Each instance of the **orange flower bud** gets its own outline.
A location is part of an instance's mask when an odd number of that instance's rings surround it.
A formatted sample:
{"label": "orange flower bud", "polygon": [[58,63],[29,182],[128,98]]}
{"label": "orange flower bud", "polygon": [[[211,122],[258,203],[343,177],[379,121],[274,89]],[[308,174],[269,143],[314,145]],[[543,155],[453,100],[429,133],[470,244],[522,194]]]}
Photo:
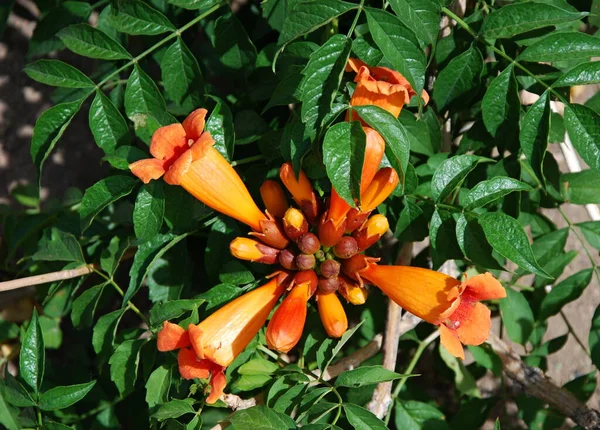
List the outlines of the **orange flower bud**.
{"label": "orange flower bud", "polygon": [[326,331],[330,337],[339,338],[345,333],[348,328],[348,321],[343,306],[335,293],[331,293],[327,294],[318,292],[317,297],[318,310],[320,315],[321,320]]}
{"label": "orange flower bud", "polygon": [[314,224],[318,218],[319,212],[319,206],[317,197],[307,176],[301,170],[297,179],[291,163],[285,163],[281,166],[280,173],[280,178],[285,186],[292,195],[293,198],[296,203],[304,213],[311,224]]}
{"label": "orange flower bud", "polygon": [[368,219],[359,229],[354,231],[352,235],[356,240],[360,251],[367,249],[378,241],[385,232],[387,232],[389,228],[389,223],[385,215],[377,214]]}
{"label": "orange flower bud", "polygon": [[451,354],[460,358],[465,358],[461,344],[472,345],[479,345],[488,338],[491,326],[490,310],[479,301],[483,300],[496,299],[506,297],[506,292],[500,283],[489,273],[475,276],[462,282],[442,273],[422,268],[402,266],[382,266],[371,264],[360,272],[360,276],[380,289],[405,310],[427,321],[440,327],[441,342]]}
{"label": "orange flower bud", "polygon": [[[335,245],[340,239],[343,235],[345,230],[346,224],[346,219],[345,214],[341,222],[337,223],[333,219],[329,217],[329,213],[325,213],[321,219],[318,232],[320,241],[323,246],[327,247],[331,247]],[[332,193],[335,193],[335,190],[332,190]]]}
{"label": "orange flower bud", "polygon": [[340,263],[334,260],[325,260],[320,266],[319,270],[320,270],[321,275],[327,278],[337,277],[340,272]]}
{"label": "orange flower bud", "polygon": [[341,283],[338,277],[323,278],[319,278],[318,289],[319,292],[328,294],[336,292],[340,287]]}
{"label": "orange flower bud", "polygon": [[309,270],[314,268],[316,264],[316,260],[314,255],[312,254],[300,254],[296,257],[295,261],[296,265],[297,266],[299,270]]}
{"label": "orange flower bud", "polygon": [[356,254],[350,258],[342,261],[342,272],[349,277],[357,281],[362,285],[361,273],[366,269],[372,264],[380,260],[379,259],[365,256],[364,254]]}
{"label": "orange flower bud", "polygon": [[249,238],[238,237],[230,243],[230,250],[233,256],[240,259],[248,261],[269,264],[273,264],[278,261],[278,256],[280,251]]}
{"label": "orange flower bud", "polygon": [[365,286],[361,286],[356,282],[346,277],[343,276],[341,285],[338,291],[347,301],[355,305],[361,305],[365,303],[368,297],[368,291]]}
{"label": "orange flower bud", "polygon": [[305,233],[301,238],[297,240],[298,247],[302,253],[309,254],[313,254],[319,251],[321,245],[319,240],[315,234],[311,233]]}
{"label": "orange flower bud", "polygon": [[[403,106],[409,102],[416,93],[410,84],[400,73],[384,67],[369,67],[363,62],[357,59],[350,58],[346,67],[346,71],[353,71],[357,73],[355,80],[357,84],[354,92],[350,101],[350,106],[374,105],[378,106],[390,112],[393,116],[398,117]],[[426,105],[429,98],[427,93],[423,89],[422,97]],[[353,111],[351,119],[355,120],[359,118],[356,112]],[[346,120],[350,120],[350,113],[347,114]]]}
{"label": "orange flower bud", "polygon": [[307,303],[310,296],[309,289],[309,283],[305,282],[300,284],[295,285],[277,309],[267,327],[266,338],[269,348],[274,349],[280,352],[289,352],[298,342],[302,335],[306,319],[307,309]]}
{"label": "orange flower bud", "polygon": [[296,285],[307,284],[309,287],[309,299],[313,295],[317,288],[318,284],[318,276],[314,270],[306,270],[295,273],[292,285]]}
{"label": "orange flower bud", "polygon": [[344,259],[350,258],[358,252],[358,246],[356,240],[350,236],[346,236],[340,239],[333,249],[334,254],[339,258]]}
{"label": "orange flower bud", "polygon": [[292,240],[296,240],[308,232],[308,224],[304,215],[300,210],[290,207],[285,213],[283,220],[284,229],[287,236]]}
{"label": "orange flower bud", "polygon": [[287,247],[289,243],[288,239],[285,235],[282,227],[279,222],[271,218],[269,219],[260,220],[260,231],[251,232],[248,234],[259,238],[263,242],[268,245],[278,249],[283,249]]}
{"label": "orange flower bud", "polygon": [[296,256],[292,251],[288,249],[285,249],[280,252],[279,257],[279,262],[285,269],[292,270],[297,270],[298,268],[295,262]]}
{"label": "orange flower bud", "polygon": [[157,336],[157,349],[162,352],[183,348],[190,345],[190,340],[187,331],[176,324],[165,321],[162,329]]}
{"label": "orange flower bud", "polygon": [[346,233],[351,233],[358,228],[362,226],[369,216],[370,212],[362,212],[354,208],[352,208],[348,213],[346,221]]}
{"label": "orange flower bud", "polygon": [[361,210],[363,213],[372,211],[379,205],[385,201],[398,185],[399,179],[395,169],[387,167],[379,170],[374,177],[371,183],[361,195]]}
{"label": "orange flower bud", "polygon": [[282,218],[289,206],[283,189],[278,182],[271,180],[265,180],[260,188],[261,197],[268,212],[273,216],[278,218]]}

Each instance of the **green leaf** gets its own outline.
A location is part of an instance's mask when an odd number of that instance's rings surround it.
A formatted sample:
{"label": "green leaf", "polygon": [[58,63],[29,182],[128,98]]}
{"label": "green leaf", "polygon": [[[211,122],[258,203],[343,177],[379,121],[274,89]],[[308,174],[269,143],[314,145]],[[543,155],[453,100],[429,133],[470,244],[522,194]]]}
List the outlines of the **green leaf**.
{"label": "green leaf", "polygon": [[173,234],[158,234],[139,246],[135,255],[133,263],[129,273],[130,275],[130,283],[123,299],[123,306],[125,306],[130,299],[136,294],[148,272],[151,265],[167,251],[188,235],[184,234],[178,236]]}
{"label": "green leaf", "polygon": [[128,117],[134,122],[134,114],[139,113],[144,113],[158,115],[162,113],[166,110],[166,105],[164,100],[154,81],[137,65],[136,65],[127,82],[125,93],[125,110]]}
{"label": "green leaf", "polygon": [[109,162],[112,167],[122,170],[130,171],[129,166],[132,163],[141,159],[148,158],[148,154],[137,147],[125,145],[119,147],[111,153],[106,155],[103,159]]}
{"label": "green leaf", "polygon": [[151,416],[159,421],[163,421],[169,418],[177,418],[186,414],[195,414],[196,412],[192,406],[194,399],[190,398],[186,398],[185,400],[175,399],[171,401],[160,406],[157,412]]}
{"label": "green leaf", "polygon": [[427,121],[423,118],[418,120],[410,111],[403,109],[398,119],[398,120],[404,127],[410,146],[410,151],[412,152],[429,156],[433,155],[437,152],[439,148],[435,148],[430,135],[429,136],[430,130]]}
{"label": "green leaf", "polygon": [[163,185],[162,181],[154,181],[143,185],[138,193],[133,211],[133,218],[134,230],[137,238],[141,241],[146,241],[152,238],[159,233],[163,220],[165,208]]}
{"label": "green leaf", "polygon": [[462,360],[452,355],[440,343],[439,350],[440,356],[444,363],[454,372],[454,383],[459,393],[473,397],[481,397],[481,394],[477,386],[476,381],[471,372],[467,369]]}
{"label": "green leaf", "polygon": [[326,24],[338,16],[353,9],[359,5],[339,0],[299,0],[293,4],[292,8],[287,14],[277,44],[282,46],[303,35],[309,33]]}
{"label": "green leaf", "polygon": [[169,392],[172,380],[172,367],[163,364],[162,366],[158,367],[151,373],[145,386],[146,390],[146,394],[145,399],[150,409],[154,408],[156,406],[166,403],[169,397]]}
{"label": "green leaf", "polygon": [[562,75],[558,80],[556,80],[552,86],[555,88],[569,86],[573,86],[593,84],[600,83],[600,61],[595,61],[593,62],[585,62],[574,67],[570,70]]}
{"label": "green leaf", "polygon": [[131,244],[131,239],[127,237],[114,236],[110,241],[107,247],[103,248],[100,257],[100,266],[111,278],[116,271],[120,261],[124,254]]}
{"label": "green leaf", "polygon": [[501,377],[502,373],[502,361],[500,357],[493,351],[489,344],[485,343],[478,346],[468,345],[468,349],[471,353],[476,362],[480,365],[492,371],[497,377]]}
{"label": "green leaf", "polygon": [[296,429],[297,427],[293,420],[288,416],[262,405],[261,405],[250,408],[241,410],[238,411],[228,418],[234,430],[239,430],[253,428],[259,428],[262,430],[283,430]]}
{"label": "green leaf", "polygon": [[591,326],[588,337],[591,354],[591,358],[592,362],[597,369],[600,369],[600,306],[598,306],[595,311],[591,322]]}
{"label": "green leaf", "polygon": [[93,330],[92,344],[95,352],[99,357],[103,363],[112,354],[117,327],[126,309],[118,309],[99,318]]}
{"label": "green leaf", "polygon": [[310,136],[314,138],[325,116],[331,109],[335,93],[339,88],[344,70],[349,56],[351,45],[350,41],[347,37],[338,34],[333,36],[311,55],[308,63],[302,72],[303,76],[301,102],[302,100],[301,117]]}
{"label": "green leaf", "polygon": [[137,35],[155,35],[174,30],[176,29],[173,25],[163,14],[142,1],[138,0],[115,0],[111,2],[111,12],[108,19],[110,25],[117,30],[123,33]]}
{"label": "green leaf", "polygon": [[519,191],[532,191],[532,188],[528,184],[506,176],[498,176],[491,179],[480,182],[467,193],[462,202],[465,211],[470,211],[478,207],[483,207],[492,202],[512,192]]}
{"label": "green leaf", "polygon": [[205,302],[205,298],[193,298],[195,299],[174,300],[154,305],[150,311],[150,322],[152,326],[158,326],[165,321],[171,320],[177,318]]}
{"label": "green leaf", "polygon": [[445,110],[452,102],[460,97],[470,97],[474,90],[479,86],[480,80],[484,65],[480,51],[472,45],[469,49],[451,60],[446,67],[440,71],[434,84],[433,95],[433,100],[440,111]]}
{"label": "green leaf", "polygon": [[388,427],[372,413],[366,409],[351,403],[344,403],[343,407],[348,421],[353,428],[357,430],[386,430]]}
{"label": "green leaf", "polygon": [[37,310],[34,309],[30,322],[22,342],[19,357],[19,362],[20,374],[22,378],[34,391],[37,394],[41,386],[43,378],[45,366],[45,346],[41,328],[39,323]]}
{"label": "green leaf", "polygon": [[520,102],[517,90],[517,83],[514,74],[514,69],[512,63],[492,81],[485,94],[482,103],[482,115],[485,126],[492,136],[496,136],[498,131],[502,130],[501,125],[513,126],[517,124],[519,119]]}
{"label": "green leaf", "polygon": [[451,157],[443,161],[435,171],[432,178],[431,185],[432,196],[436,201],[441,202],[445,200],[456,188],[460,186],[468,174],[481,162],[488,162],[493,160],[474,155],[469,155],[465,154]]}
{"label": "green leaf", "polygon": [[510,288],[506,288],[507,297],[500,301],[500,310],[505,328],[511,340],[522,345],[525,345],[532,333],[534,326],[534,315],[526,298],[519,292]]}
{"label": "green leaf", "polygon": [[256,48],[250,39],[243,26],[233,13],[229,13],[218,18],[215,25],[213,40],[213,44],[223,65],[229,68],[240,71],[245,74],[255,66],[257,54]]}
{"label": "green leaf", "polygon": [[25,407],[35,406],[36,404],[28,390],[7,371],[5,371],[4,380],[4,388],[0,383],[0,395],[4,391],[3,395],[6,401],[14,406]]}
{"label": "green leaf", "polygon": [[233,123],[233,116],[229,107],[223,100],[213,96],[212,98],[216,101],[216,105],[206,122],[206,131],[209,132],[215,141],[214,147],[229,161],[232,161],[235,139],[235,133]]}
{"label": "green leaf", "polygon": [[576,398],[585,403],[589,400],[596,391],[596,372],[592,371],[591,373],[585,374],[574,379],[565,384],[562,388],[574,394]]}
{"label": "green leaf", "polygon": [[585,238],[590,245],[596,249],[600,250],[600,221],[591,221],[587,222],[584,222],[576,224],[577,227],[579,227]]}
{"label": "green leaf", "polygon": [[431,45],[435,45],[438,37],[440,20],[440,7],[438,2],[430,0],[390,0],[390,5],[397,16],[404,25],[414,32],[422,46]]}
{"label": "green leaf", "polygon": [[527,235],[517,220],[503,213],[497,212],[483,214],[478,220],[483,229],[487,240],[492,247],[502,256],[509,259],[515,263],[520,267],[532,273],[552,279],[550,275],[543,270],[536,260],[532,251]]}
{"label": "green leaf", "polygon": [[98,182],[86,190],[79,208],[80,223],[82,232],[86,230],[91,224],[94,218],[107,206],[117,200],[131,193],[134,187],[138,184],[138,180],[130,176],[118,175],[110,176]]}
{"label": "green leaf", "polygon": [[117,41],[102,31],[87,24],[83,23],[69,26],[58,33],[58,36],[68,49],[77,54],[91,58],[109,60],[131,59],[129,52]]}
{"label": "green leaf", "polygon": [[360,387],[366,385],[378,384],[376,383],[391,381],[402,378],[406,376],[389,370],[382,366],[376,365],[378,366],[364,366],[351,370],[346,371],[340,374],[335,381],[335,386],[346,387]]}
{"label": "green leaf", "polygon": [[516,58],[521,61],[536,62],[553,62],[589,59],[600,55],[600,38],[577,31],[575,32],[552,32],[537,42],[529,46]]}
{"label": "green leaf", "polygon": [[401,73],[409,82],[419,96],[424,86],[426,65],[427,61],[424,53],[419,46],[419,42],[415,37],[413,32],[403,24],[398,18],[391,14],[379,9],[365,8],[369,30],[375,42],[382,52],[384,56],[391,64],[393,69]]}
{"label": "green leaf", "polygon": [[255,358],[245,363],[238,368],[237,371],[240,375],[271,375],[280,368],[277,364],[267,360],[263,358]]}
{"label": "green leaf", "polygon": [[102,91],[98,90],[89,110],[89,126],[97,145],[103,150],[105,154],[110,155],[121,145],[127,145],[131,143],[131,139],[126,121],[111,100]]}
{"label": "green leaf", "polygon": [[106,284],[102,284],[91,287],[82,293],[82,294],[73,301],[71,315],[71,319],[74,327],[80,328],[83,327],[88,327],[92,325],[95,311],[103,291]]}
{"label": "green leaf", "polygon": [[96,380],[90,382],[81,384],[66,386],[57,386],[41,394],[39,404],[40,410],[49,411],[64,409],[78,402],[86,396],[92,389],[96,383]]}
{"label": "green leaf", "polygon": [[72,234],[66,233],[54,227],[50,229],[45,230],[42,238],[38,243],[38,250],[30,257],[34,260],[39,261],[59,261],[78,262],[85,263],[85,259],[81,248],[76,238]]}
{"label": "green leaf", "polygon": [[365,156],[366,136],[362,128],[361,123],[357,121],[351,122],[341,122],[329,128],[326,133],[323,143],[323,161],[329,178],[333,186],[339,195],[352,207],[354,207],[354,199],[360,199],[360,191],[362,171]]}
{"label": "green leaf", "polygon": [[422,402],[411,400],[396,400],[394,409],[395,417],[395,425],[397,429],[408,430],[423,430],[430,429],[441,430],[449,428],[445,421],[445,417],[443,413],[433,406]]}
{"label": "green leaf", "polygon": [[197,60],[179,36],[174,43],[168,48],[163,57],[161,63],[161,74],[164,86],[167,93],[174,101],[181,105],[187,102],[193,106],[201,106],[204,101],[204,80]]}
{"label": "green leaf", "polygon": [[536,176],[541,183],[546,183],[542,169],[547,147],[550,127],[550,115],[549,92],[545,91],[527,111],[522,120],[519,138],[522,151],[528,160]]}
{"label": "green leaf", "polygon": [[19,430],[23,427],[19,423],[17,417],[19,413],[19,409],[15,408],[7,403],[3,387],[4,383],[0,377],[0,424],[6,427],[7,430]]}
{"label": "green leaf", "polygon": [[566,105],[564,115],[565,125],[569,136],[576,150],[583,160],[594,170],[600,171],[600,116],[593,110],[584,105]]}
{"label": "green leaf", "polygon": [[26,66],[23,71],[31,78],[47,85],[71,88],[93,88],[96,84],[79,70],[72,66],[61,61],[55,60],[39,60]]}
{"label": "green leaf", "polygon": [[561,174],[562,190],[566,200],[571,203],[580,205],[587,204],[596,204],[600,203],[600,173],[594,170],[589,169],[578,172],[565,174]]}
{"label": "green leaf", "polygon": [[573,9],[562,8],[557,5],[550,4],[532,1],[506,5],[496,10],[486,17],[480,32],[484,37],[492,39],[503,38],[509,38],[519,34],[540,28],[577,20],[588,15],[587,13],[581,13]]}
{"label": "green leaf", "polygon": [[115,383],[121,397],[124,397],[133,391],[137,376],[140,353],[140,348],[148,341],[145,339],[139,339],[135,340],[127,340],[120,344],[109,360],[111,380]]}
{"label": "green leaf", "polygon": [[[352,328],[346,331],[331,350],[331,354],[325,354],[325,355],[319,364],[319,368],[324,372],[331,363],[335,357],[341,350],[343,347],[356,332],[361,326],[365,322],[362,319],[359,323]],[[323,342],[323,346],[327,349],[327,342]]]}
{"label": "green leaf", "polygon": [[579,298],[592,279],[593,269],[585,269],[567,278],[552,288],[548,294],[543,299],[540,305],[538,320],[544,320],[554,315],[558,314],[565,305]]}
{"label": "green leaf", "polygon": [[491,246],[487,241],[482,228],[476,219],[468,219],[464,214],[460,214],[456,220],[456,237],[459,247],[465,256],[475,263],[489,269],[503,270],[493,256]]}
{"label": "green leaf", "polygon": [[375,105],[368,105],[364,106],[355,106],[353,108],[363,120],[378,132],[383,137],[386,142],[386,153],[391,152],[391,157],[388,154],[388,158],[393,158],[395,162],[394,164],[402,170],[397,172],[403,183],[408,166],[410,154],[410,145],[407,132],[402,124],[391,114],[385,110]]}
{"label": "green leaf", "polygon": [[83,100],[76,100],[78,101],[64,103],[56,105],[44,111],[38,119],[35,125],[31,142],[30,153],[33,161],[37,169],[39,178],[41,179],[42,169],[43,164],[50,153],[80,108]]}

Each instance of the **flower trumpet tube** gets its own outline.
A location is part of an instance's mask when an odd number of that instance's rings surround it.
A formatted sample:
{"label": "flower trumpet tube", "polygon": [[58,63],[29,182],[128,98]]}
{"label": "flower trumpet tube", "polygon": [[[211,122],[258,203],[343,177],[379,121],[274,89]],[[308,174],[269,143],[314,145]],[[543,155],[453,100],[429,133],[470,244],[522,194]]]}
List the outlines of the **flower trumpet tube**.
{"label": "flower trumpet tube", "polygon": [[368,219],[359,229],[354,231],[352,234],[357,243],[359,251],[363,251],[376,243],[381,237],[384,234],[389,230],[389,223],[386,217],[380,214],[376,214]]}
{"label": "flower trumpet tube", "polygon": [[270,247],[252,239],[242,237],[238,237],[230,243],[230,248],[231,254],[237,258],[248,261],[269,264],[278,263],[280,250]]}
{"label": "flower trumpet tube", "polygon": [[302,335],[306,319],[307,311],[307,304],[309,299],[314,293],[318,284],[318,279],[316,273],[310,269],[299,273],[295,276],[292,289],[282,302],[273,315],[267,327],[266,338],[269,348],[286,353],[290,351],[299,341]]}
{"label": "flower trumpet tube", "polygon": [[268,213],[277,218],[283,218],[289,206],[283,189],[278,182],[271,180],[265,180],[260,188],[261,197]]}
{"label": "flower trumpet tube", "polygon": [[387,199],[399,183],[399,179],[398,175],[394,169],[389,167],[378,171],[369,185],[361,195],[361,212],[365,213],[370,212]]}
{"label": "flower trumpet tube", "polygon": [[479,301],[506,298],[506,292],[500,283],[489,273],[481,274],[467,279],[463,282],[442,273],[422,268],[403,266],[380,266],[376,264],[367,264],[367,267],[359,272],[360,277],[379,288],[404,309],[428,322],[439,326],[441,343],[454,356],[464,358],[463,345],[478,345],[484,342],[489,336],[491,325],[490,310]]}
{"label": "flower trumpet tube", "polygon": [[314,224],[318,218],[319,214],[319,202],[311,184],[307,176],[301,170],[297,178],[291,164],[292,163],[285,163],[281,166],[280,173],[280,177],[283,183],[290,193],[296,203],[304,213],[311,224]]}
{"label": "flower trumpet tube", "polygon": [[[350,101],[350,106],[375,105],[382,108],[391,113],[394,117],[398,117],[404,105],[407,104],[416,93],[408,81],[399,72],[383,67],[369,67],[363,62],[354,58],[350,58],[346,66],[346,72],[355,72],[356,76],[354,80],[357,84]],[[423,90],[422,95],[425,104],[429,101],[429,95]],[[351,117],[348,111],[347,119],[359,119],[357,113],[353,112]]]}
{"label": "flower trumpet tube", "polygon": [[335,293],[324,293],[318,292],[316,295],[319,314],[323,325],[327,333],[330,337],[339,338],[345,333],[348,328],[348,322],[346,314],[342,305],[339,299]]}

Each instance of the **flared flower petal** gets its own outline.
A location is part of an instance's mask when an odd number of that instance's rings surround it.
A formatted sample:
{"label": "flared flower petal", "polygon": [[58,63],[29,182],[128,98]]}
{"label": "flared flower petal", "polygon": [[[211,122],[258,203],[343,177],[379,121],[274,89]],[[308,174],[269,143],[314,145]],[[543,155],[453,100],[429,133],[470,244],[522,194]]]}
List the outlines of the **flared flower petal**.
{"label": "flared flower petal", "polygon": [[210,382],[211,390],[210,394],[205,401],[209,404],[213,404],[220,398],[224,391],[226,384],[226,377],[223,368],[212,370]]}
{"label": "flared flower petal", "polygon": [[162,352],[165,352],[190,346],[190,340],[187,331],[178,325],[165,321],[161,330],[157,336],[157,349]]}
{"label": "flared flower petal", "polygon": [[278,260],[280,250],[268,246],[252,239],[242,237],[238,237],[230,243],[230,251],[233,256],[242,260],[267,264],[275,264]]}
{"label": "flared flower petal", "polygon": [[294,286],[285,298],[275,312],[268,325],[266,334],[266,338],[269,348],[286,353],[290,351],[298,342],[302,335],[306,319],[307,311],[307,303],[310,297],[310,290],[309,283],[307,282]]}
{"label": "flared flower petal", "polygon": [[143,159],[132,163],[129,167],[132,173],[140,179],[144,184],[148,184],[151,180],[155,180],[161,178],[166,171],[165,162],[157,159],[151,158],[153,159]]}
{"label": "flared flower petal", "polygon": [[330,337],[339,338],[345,333],[348,328],[348,322],[346,314],[342,305],[339,299],[335,293],[329,293],[327,294],[318,292],[316,296],[317,300],[319,314],[324,327],[327,333]]}
{"label": "flared flower petal", "polygon": [[[400,73],[384,67],[369,67],[363,62],[357,59],[350,58],[346,67],[346,71],[354,71],[356,74],[355,81],[357,84],[350,102],[350,106],[376,105],[386,110],[396,117],[398,117],[404,105],[407,104],[416,93],[410,84]],[[428,95],[423,89],[422,97],[426,105],[429,99]],[[355,111],[351,117],[353,120],[360,119]],[[350,118],[349,112],[346,119]]]}
{"label": "flared flower petal", "polygon": [[212,363],[208,360],[202,360],[197,358],[196,354],[192,348],[181,348],[178,354],[178,366],[180,375],[185,379],[192,379],[197,378],[202,379],[206,379],[210,377],[210,371],[212,367]]}
{"label": "flared flower petal", "polygon": [[296,203],[304,213],[311,224],[314,224],[318,218],[319,212],[319,203],[311,183],[306,175],[301,170],[297,178],[291,164],[292,163],[285,163],[281,166],[280,173],[280,177],[283,183],[290,193]]}
{"label": "flared flower petal", "polygon": [[228,366],[245,348],[263,326],[272,310],[285,288],[285,284],[279,281],[277,276],[263,286],[243,295],[229,303],[208,317],[198,325],[190,325],[188,329],[192,345],[197,356],[201,359],[207,359],[214,363],[224,367]]}
{"label": "flared flower petal", "polygon": [[271,180],[265,180],[260,188],[260,192],[262,200],[268,212],[273,216],[278,218],[282,218],[289,206],[288,202],[282,187],[278,182]]}

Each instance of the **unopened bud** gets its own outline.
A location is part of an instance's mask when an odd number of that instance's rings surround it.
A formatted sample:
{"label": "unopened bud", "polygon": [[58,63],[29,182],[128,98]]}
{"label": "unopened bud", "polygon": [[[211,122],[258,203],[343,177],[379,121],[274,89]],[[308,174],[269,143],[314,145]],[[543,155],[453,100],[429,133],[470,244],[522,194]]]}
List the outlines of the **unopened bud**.
{"label": "unopened bud", "polygon": [[328,213],[326,213],[322,218],[319,224],[319,229],[318,231],[320,240],[322,245],[326,247],[331,247],[335,245],[344,234],[346,224],[345,217],[337,224],[333,219],[329,218]]}
{"label": "unopened bud", "polygon": [[370,212],[360,212],[357,208],[353,208],[348,211],[345,228],[345,233],[351,233],[358,228],[362,226],[369,216]]}
{"label": "unopened bud", "polygon": [[248,234],[259,238],[263,242],[268,245],[278,249],[283,249],[287,247],[289,243],[289,241],[283,232],[283,228],[278,222],[273,219],[265,219],[260,221],[261,231],[259,232],[252,232]]}
{"label": "unopened bud", "polygon": [[360,251],[364,250],[376,243],[389,228],[389,223],[386,217],[380,214],[376,214],[367,220],[359,229],[354,231],[352,235],[356,240]]}
{"label": "unopened bud", "polygon": [[338,291],[347,301],[355,305],[361,305],[365,303],[368,297],[368,290],[364,286],[362,287],[356,282],[347,278],[343,280],[343,281]]}
{"label": "unopened bud", "polygon": [[295,261],[296,256],[293,252],[288,249],[283,249],[279,254],[279,262],[283,268],[290,270],[297,270],[297,267]]}
{"label": "unopened bud", "polygon": [[298,247],[302,253],[307,254],[314,254],[319,250],[321,245],[319,240],[315,234],[311,233],[305,233],[301,238],[297,240]]}
{"label": "unopened bud", "polygon": [[335,293],[331,293],[327,294],[323,293],[317,293],[317,299],[318,309],[322,323],[327,333],[330,337],[339,338],[347,331],[348,325],[347,317],[343,307],[339,299]]}
{"label": "unopened bud", "polygon": [[318,285],[318,276],[314,270],[306,270],[295,273],[297,274],[294,276],[293,285],[309,284],[309,295],[312,296],[316,290]]}
{"label": "unopened bud", "polygon": [[341,287],[341,283],[336,276],[332,278],[319,278],[318,288],[320,292],[327,293],[332,293],[336,291]]}
{"label": "unopened bud", "polygon": [[307,270],[312,269],[314,268],[316,264],[316,260],[313,254],[300,254],[296,257],[295,261],[296,265],[297,266],[299,270]]}
{"label": "unopened bud", "polygon": [[339,258],[343,259],[347,259],[355,255],[358,251],[358,245],[356,241],[352,236],[346,236],[341,238],[335,246],[333,250],[335,255]]}
{"label": "unopened bud", "polygon": [[398,175],[394,169],[390,167],[386,167],[381,169],[377,172],[369,185],[363,193],[361,193],[361,208],[362,212],[370,212],[386,200],[396,187],[398,185],[399,179]]}
{"label": "unopened bud", "polygon": [[355,280],[360,280],[360,277],[359,273],[363,270],[367,269],[372,261],[377,261],[379,260],[367,257],[363,254],[357,254],[352,257],[343,261],[341,265],[342,272],[346,275]]}
{"label": "unopened bud", "polygon": [[340,265],[337,261],[333,260],[327,260],[320,264],[320,274],[326,278],[338,277],[337,276],[340,272]]}
{"label": "unopened bud", "polygon": [[265,180],[260,189],[261,197],[268,212],[273,216],[278,218],[282,218],[289,206],[283,189],[278,182],[271,180]]}
{"label": "unopened bud", "polygon": [[276,249],[263,244],[255,240],[243,237],[239,237],[230,242],[230,250],[233,256],[240,259],[248,261],[269,264],[273,264],[278,261],[279,250]]}
{"label": "unopened bud", "polygon": [[289,208],[285,213],[283,219],[283,223],[286,235],[292,240],[296,240],[308,232],[308,224],[304,215],[301,211],[295,208]]}

